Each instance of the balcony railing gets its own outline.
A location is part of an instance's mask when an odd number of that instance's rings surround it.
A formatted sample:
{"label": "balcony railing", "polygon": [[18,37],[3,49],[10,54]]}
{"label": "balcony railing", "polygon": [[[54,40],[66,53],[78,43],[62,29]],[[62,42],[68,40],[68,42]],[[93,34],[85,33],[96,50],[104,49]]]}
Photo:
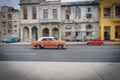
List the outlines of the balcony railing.
{"label": "balcony railing", "polygon": [[40,19],[40,23],[56,23],[60,22],[60,19]]}
{"label": "balcony railing", "polygon": [[112,18],[112,21],[116,22],[120,22],[120,16],[114,16],[116,17]]}
{"label": "balcony railing", "polygon": [[75,20],[67,19],[62,21],[64,23],[73,23],[74,21]]}
{"label": "balcony railing", "polygon": [[104,16],[105,19],[107,19],[111,18],[111,16]]}
{"label": "balcony railing", "polygon": [[93,31],[93,27],[92,29],[86,29],[87,32],[89,32]]}

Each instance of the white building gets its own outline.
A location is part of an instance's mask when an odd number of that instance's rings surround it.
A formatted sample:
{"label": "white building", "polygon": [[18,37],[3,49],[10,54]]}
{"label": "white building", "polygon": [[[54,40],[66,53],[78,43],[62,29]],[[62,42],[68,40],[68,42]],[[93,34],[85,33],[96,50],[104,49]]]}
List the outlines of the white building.
{"label": "white building", "polygon": [[37,0],[33,0],[35,1],[31,0],[32,1],[27,0],[21,0],[20,3],[20,20],[21,36],[21,40],[24,41],[32,41],[36,40],[40,37],[45,36],[54,36],[58,39],[59,38],[60,40],[59,35],[60,26],[61,18],[60,20],[61,12],[61,2],[59,1],[53,1]]}
{"label": "white building", "polygon": [[98,22],[99,18],[98,3],[97,3],[94,1],[91,2],[91,1],[87,2],[76,2],[62,3],[62,12],[61,10],[62,14],[60,14],[64,16],[62,16],[62,20],[61,22],[62,24],[63,38],[67,40],[74,40],[93,39],[98,38]]}
{"label": "white building", "polygon": [[20,22],[20,18],[19,20],[20,15],[19,11],[15,11],[17,12],[13,12],[12,15],[12,34],[13,32],[12,36],[15,37],[20,37],[20,26],[19,28]]}
{"label": "white building", "polygon": [[8,10],[9,10],[7,6],[3,6],[2,8],[1,6],[0,17],[0,37],[6,36],[8,33],[8,20],[7,16]]}
{"label": "white building", "polygon": [[[14,9],[14,8],[6,6],[2,6],[1,8],[0,15],[0,20],[1,18],[0,23],[0,37],[19,37],[19,17],[19,11]],[[13,26],[16,25],[18,26],[17,28],[16,28]],[[14,31],[15,30],[15,33]]]}
{"label": "white building", "polygon": [[57,39],[74,40],[78,40],[89,39],[98,38],[98,3],[94,2],[96,1],[83,2],[61,3],[61,1],[59,0],[52,0],[54,1],[48,0],[21,0],[20,3],[20,25],[21,37],[21,41],[32,41],[36,40],[41,37],[44,36],[52,36],[56,38]]}

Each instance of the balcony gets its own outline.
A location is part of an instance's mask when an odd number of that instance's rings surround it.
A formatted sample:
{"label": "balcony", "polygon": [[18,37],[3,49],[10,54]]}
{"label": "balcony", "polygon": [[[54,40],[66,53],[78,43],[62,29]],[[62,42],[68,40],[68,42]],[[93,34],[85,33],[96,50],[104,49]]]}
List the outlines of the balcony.
{"label": "balcony", "polygon": [[4,21],[3,20],[2,24],[6,24],[8,22]]}
{"label": "balcony", "polygon": [[73,20],[67,19],[62,21],[64,23],[73,23],[75,21]]}
{"label": "balcony", "polygon": [[111,19],[113,20],[111,21],[116,22],[120,22],[120,17],[116,17]]}
{"label": "balcony", "polygon": [[40,23],[59,23],[60,21],[60,19],[40,19]]}
{"label": "balcony", "polygon": [[86,32],[92,32],[94,30],[92,29],[86,29]]}

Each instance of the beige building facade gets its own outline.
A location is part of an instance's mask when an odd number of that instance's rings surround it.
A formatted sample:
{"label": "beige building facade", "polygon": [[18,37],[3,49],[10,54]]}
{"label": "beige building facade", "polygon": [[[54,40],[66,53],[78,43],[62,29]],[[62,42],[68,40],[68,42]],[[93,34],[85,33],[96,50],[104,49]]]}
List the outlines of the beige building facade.
{"label": "beige building facade", "polygon": [[94,39],[98,38],[98,14],[99,16],[98,9],[98,3],[94,1],[92,3],[91,1],[87,2],[64,3],[61,2],[61,0],[40,0],[21,0],[19,6],[20,4],[20,31],[21,41],[25,41],[30,42],[36,40],[41,37],[48,36],[52,36],[56,38],[57,39],[62,40],[60,39],[71,41],[78,41],[90,39]]}

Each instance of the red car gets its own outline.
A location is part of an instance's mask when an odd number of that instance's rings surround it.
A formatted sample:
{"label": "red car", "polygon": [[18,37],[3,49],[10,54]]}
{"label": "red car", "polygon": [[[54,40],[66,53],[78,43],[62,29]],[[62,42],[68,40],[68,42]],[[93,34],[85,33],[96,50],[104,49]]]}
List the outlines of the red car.
{"label": "red car", "polygon": [[91,40],[87,42],[87,45],[100,45],[104,44],[104,41],[102,40]]}

